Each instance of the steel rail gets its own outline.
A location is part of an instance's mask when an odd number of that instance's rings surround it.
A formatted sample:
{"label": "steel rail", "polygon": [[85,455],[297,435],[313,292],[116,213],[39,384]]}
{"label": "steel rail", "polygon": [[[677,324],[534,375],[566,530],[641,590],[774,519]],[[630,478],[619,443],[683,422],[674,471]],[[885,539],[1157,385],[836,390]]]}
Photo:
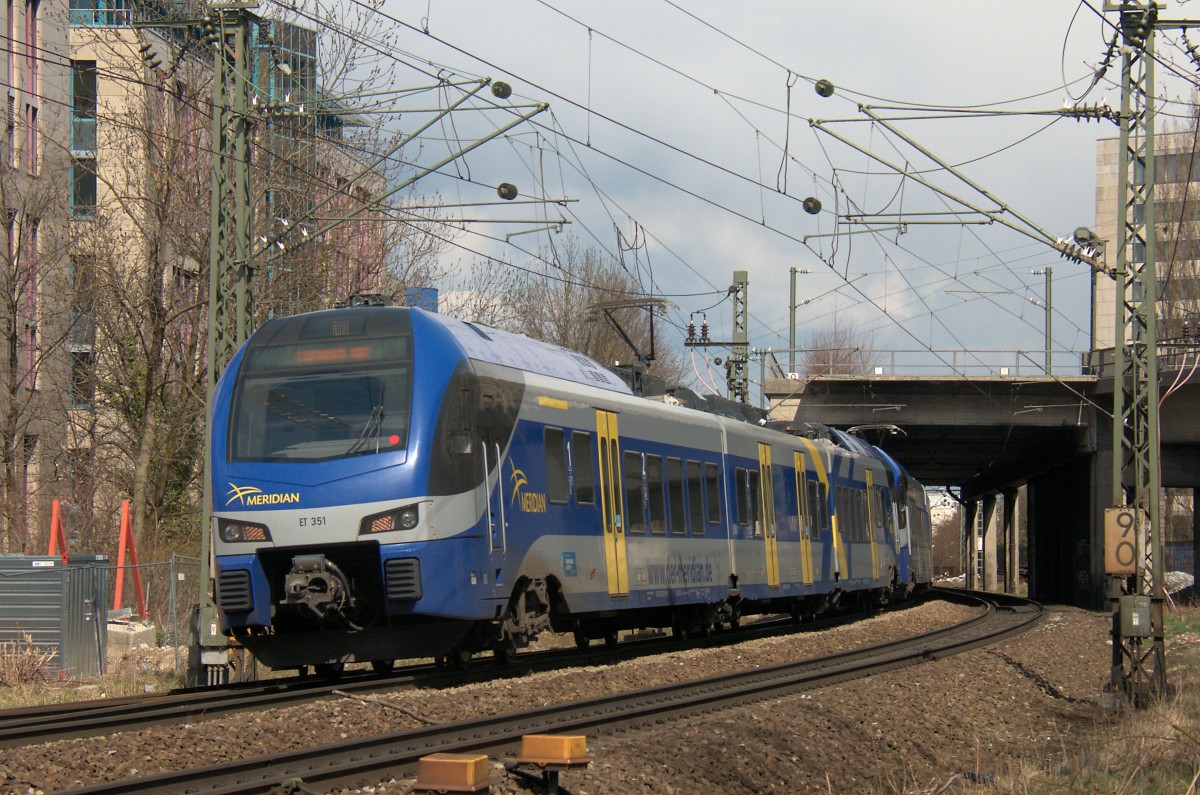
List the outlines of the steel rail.
{"label": "steel rail", "polygon": [[29,744],[90,736],[140,727],[175,724],[245,710],[262,710],[317,700],[340,692],[363,693],[430,687],[458,686],[545,670],[596,665],[683,648],[724,645],[773,634],[798,631],[811,631],[856,620],[863,615],[854,612],[796,626],[785,619],[744,626],[739,631],[690,641],[687,647],[667,638],[654,638],[622,642],[614,647],[599,647],[583,651],[573,648],[521,653],[514,662],[501,667],[480,665],[465,671],[448,671],[426,664],[399,667],[389,674],[351,673],[339,679],[291,678],[239,683],[220,688],[197,688],[150,696],[134,696],[0,711],[0,749]]}
{"label": "steel rail", "polygon": [[213,795],[247,795],[267,792],[287,781],[303,780],[306,787],[349,785],[413,772],[421,756],[437,752],[502,752],[515,746],[526,733],[640,730],[663,722],[875,674],[966,651],[1027,631],[1045,616],[1038,603],[990,594],[942,591],[947,598],[979,600],[988,606],[984,614],[960,623],[901,641],[819,658],[677,684],[529,710],[391,733],[329,745],[117,782],[102,783],[67,791],[73,795],[142,795],[174,793]]}

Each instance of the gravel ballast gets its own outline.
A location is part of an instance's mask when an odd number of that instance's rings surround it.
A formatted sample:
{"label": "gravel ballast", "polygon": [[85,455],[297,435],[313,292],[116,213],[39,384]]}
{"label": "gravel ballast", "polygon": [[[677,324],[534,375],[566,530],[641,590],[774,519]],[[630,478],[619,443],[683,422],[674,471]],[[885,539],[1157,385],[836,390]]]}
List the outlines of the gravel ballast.
{"label": "gravel ballast", "polygon": [[[1101,692],[1110,668],[1109,616],[1068,608],[1052,608],[1049,618],[1031,632],[999,645],[855,682],[667,724],[651,732],[589,738],[592,766],[564,774],[562,782],[574,795],[723,792],[924,792],[956,777],[961,781],[994,779],[1017,761],[1050,764],[1075,727],[1091,727],[1101,714]],[[932,602],[833,629],[762,639],[714,649],[688,649],[597,667],[573,668],[441,690],[407,691],[232,715],[180,726],[162,727],[7,750],[0,763],[0,792],[24,795],[329,743],[344,739],[644,688],[878,644],[959,622],[976,614],[973,609],[945,602]],[[534,791],[503,772],[498,760],[493,769],[493,793]],[[362,792],[408,793],[412,783],[398,780]]]}

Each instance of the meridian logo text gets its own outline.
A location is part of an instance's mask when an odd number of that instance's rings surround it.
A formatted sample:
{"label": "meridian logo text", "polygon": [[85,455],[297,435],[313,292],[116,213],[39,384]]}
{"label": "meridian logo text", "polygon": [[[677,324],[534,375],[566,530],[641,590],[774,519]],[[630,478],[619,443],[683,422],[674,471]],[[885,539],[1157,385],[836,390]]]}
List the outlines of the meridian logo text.
{"label": "meridian logo text", "polygon": [[229,497],[225,506],[231,505],[235,500],[244,506],[253,506],[298,503],[301,495],[297,492],[263,493],[260,488],[252,486],[240,486],[230,483]]}

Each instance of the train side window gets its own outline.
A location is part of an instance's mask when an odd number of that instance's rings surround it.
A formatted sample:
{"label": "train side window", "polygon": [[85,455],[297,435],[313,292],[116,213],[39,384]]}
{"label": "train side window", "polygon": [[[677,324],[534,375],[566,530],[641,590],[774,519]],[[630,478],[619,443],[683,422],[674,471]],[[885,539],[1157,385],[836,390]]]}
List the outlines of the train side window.
{"label": "train side window", "polygon": [[700,462],[689,460],[686,464],[687,496],[688,502],[688,525],[691,535],[704,535],[704,520],[702,482]]}
{"label": "train side window", "polygon": [[667,461],[667,481],[669,505],[669,515],[671,531],[673,535],[682,535],[686,533],[685,505],[682,462],[679,458],[669,457]]}
{"label": "train side window", "polygon": [[859,510],[860,541],[868,541],[871,537],[870,527],[873,520],[870,514],[870,509],[868,499],[868,493],[864,488],[856,491]]}
{"label": "train side window", "polygon": [[820,520],[820,515],[821,503],[818,490],[819,483],[815,480],[807,480],[808,500],[807,499],[808,523],[811,536],[819,538],[823,530],[823,526]]}
{"label": "train side window", "polygon": [[665,503],[666,493],[663,474],[662,456],[647,454],[645,458],[647,495],[649,526],[650,532],[656,534],[664,534],[666,530],[666,516]]}
{"label": "train side window", "polygon": [[762,514],[760,502],[760,474],[758,470],[749,470],[748,475],[749,479],[747,487],[747,494],[750,511],[749,519],[753,529],[753,535],[760,538],[763,533],[763,524],[761,520]]}
{"label": "train side window", "polygon": [[855,489],[847,488],[846,492],[847,500],[850,508],[851,522],[851,537],[853,541],[857,542],[862,540],[862,530],[863,522],[861,514],[861,509],[860,492]]}
{"label": "train side window", "polygon": [[545,458],[547,491],[547,498],[551,503],[564,504],[568,501],[569,491],[565,437],[563,429],[547,427],[544,431]]}
{"label": "train side window", "polygon": [[844,488],[840,486],[834,486],[834,507],[838,520],[839,527],[843,540],[849,540],[850,523],[846,511],[844,492]]}
{"label": "train side window", "polygon": [[884,538],[888,515],[887,506],[889,501],[887,490],[883,487],[875,487],[876,509],[876,518],[875,527],[876,537],[880,539]]}
{"label": "train side window", "polygon": [[706,509],[707,521],[711,524],[720,524],[721,520],[719,467],[715,463],[705,462],[704,467]]}
{"label": "train side window", "polygon": [[735,471],[735,485],[734,494],[736,523],[740,525],[749,525],[749,519],[747,493],[747,470],[739,467]]}
{"label": "train side window", "polygon": [[592,453],[592,442],[590,433],[576,431],[571,436],[571,456],[573,468],[575,494],[576,504],[581,505],[595,505],[595,480]]}
{"label": "train side window", "polygon": [[828,509],[828,489],[825,483],[818,481],[817,486],[819,526],[822,534],[828,535],[830,531],[830,519]]}
{"label": "train side window", "polygon": [[644,534],[646,526],[645,519],[645,499],[643,487],[643,467],[642,454],[637,452],[625,451],[623,471],[627,520],[627,533],[634,534]]}

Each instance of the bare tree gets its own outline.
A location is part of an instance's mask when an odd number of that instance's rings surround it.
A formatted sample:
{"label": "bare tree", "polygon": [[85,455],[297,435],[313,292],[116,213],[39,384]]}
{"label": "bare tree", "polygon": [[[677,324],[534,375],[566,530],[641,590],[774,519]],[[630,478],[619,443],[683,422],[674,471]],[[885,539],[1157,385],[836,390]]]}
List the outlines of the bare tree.
{"label": "bare tree", "polygon": [[959,515],[957,511],[939,522],[933,527],[933,539],[932,562],[936,573],[947,572],[954,577],[961,573],[961,531]]}
{"label": "bare tree", "polygon": [[47,485],[53,485],[53,463],[60,458],[65,443],[64,380],[66,344],[70,325],[69,308],[56,299],[65,293],[66,236],[63,191],[66,174],[47,172],[54,159],[44,158],[42,173],[35,178],[7,164],[0,165],[0,205],[4,218],[4,248],[0,258],[0,344],[4,352],[0,368],[0,458],[4,532],[0,549],[31,553],[31,470],[38,470]]}
{"label": "bare tree", "polygon": [[517,275],[509,301],[513,309],[510,328],[523,334],[583,353],[606,365],[636,362],[639,356],[649,356],[653,348],[655,359],[649,363],[649,372],[659,376],[672,385],[680,380],[684,370],[679,353],[662,343],[660,326],[652,346],[650,315],[646,308],[638,306],[611,309],[613,320],[634,345],[626,341],[596,305],[616,301],[636,302],[650,297],[637,283],[635,276],[597,249],[583,246],[575,238],[569,237],[552,251],[546,251],[543,258],[555,264],[538,271],[532,268]]}
{"label": "bare tree", "polygon": [[872,333],[856,331],[843,314],[834,313],[828,325],[810,333],[805,349],[800,354],[800,366],[803,377],[809,378],[830,375],[857,375],[869,373],[877,359]]}

